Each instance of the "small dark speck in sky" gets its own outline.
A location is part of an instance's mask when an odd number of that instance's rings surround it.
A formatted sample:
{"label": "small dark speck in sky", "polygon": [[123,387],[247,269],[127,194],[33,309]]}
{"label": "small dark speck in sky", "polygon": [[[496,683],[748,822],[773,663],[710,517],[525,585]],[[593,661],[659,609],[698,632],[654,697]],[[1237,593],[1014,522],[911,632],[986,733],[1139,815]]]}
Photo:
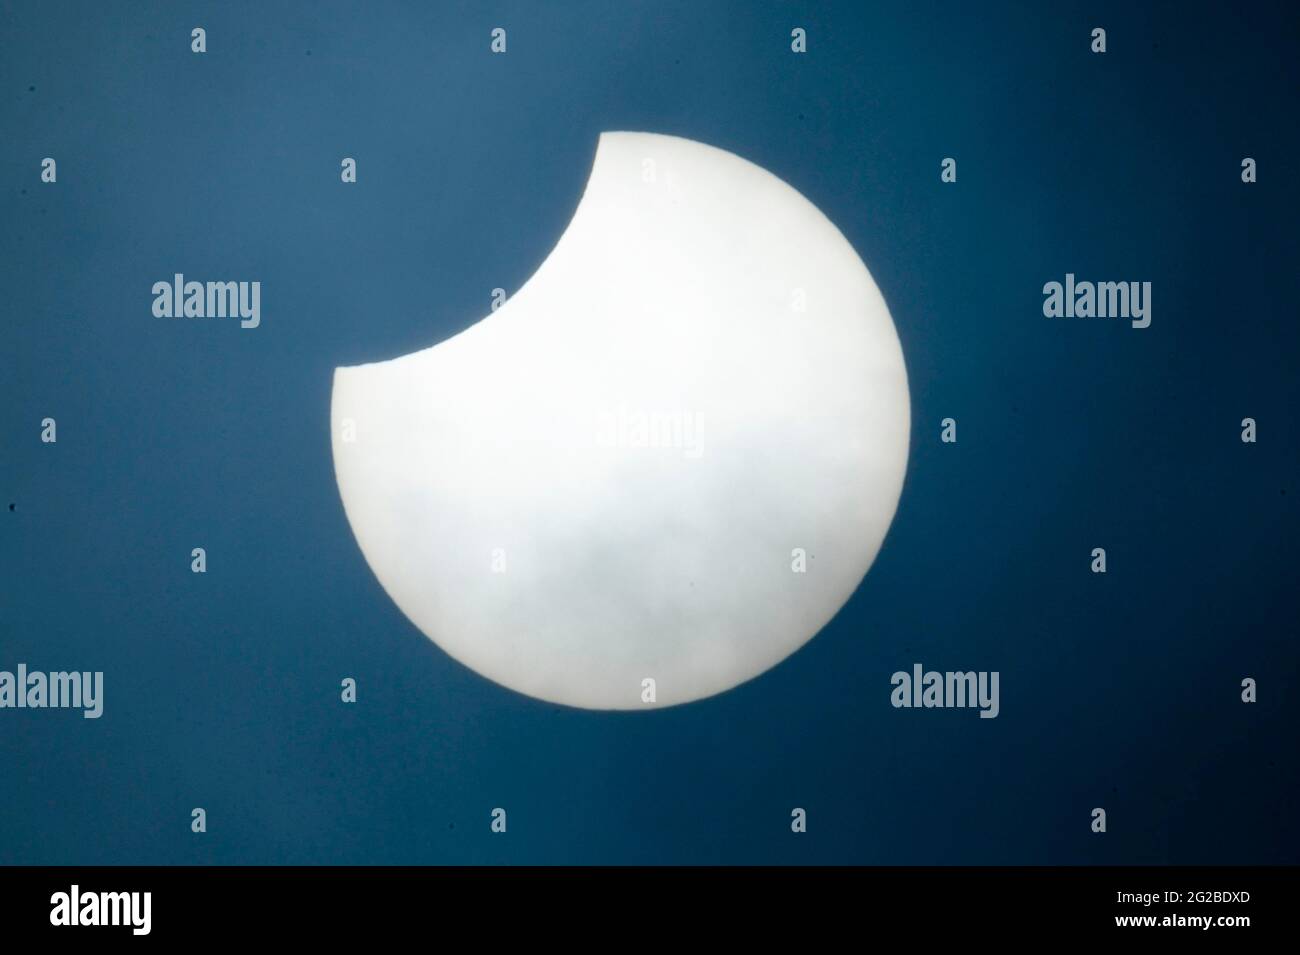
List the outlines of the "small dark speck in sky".
{"label": "small dark speck in sky", "polygon": [[11,502],[8,506],[9,510],[11,512],[15,511],[16,507],[15,503]]}
{"label": "small dark speck in sky", "polygon": [[28,90],[30,92],[34,92],[36,88],[34,85],[29,85]]}

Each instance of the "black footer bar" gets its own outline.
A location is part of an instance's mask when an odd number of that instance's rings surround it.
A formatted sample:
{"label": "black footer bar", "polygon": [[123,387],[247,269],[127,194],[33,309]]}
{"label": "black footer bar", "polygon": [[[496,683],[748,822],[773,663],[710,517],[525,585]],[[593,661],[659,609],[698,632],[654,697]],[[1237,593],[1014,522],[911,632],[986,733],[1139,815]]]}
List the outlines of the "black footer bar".
{"label": "black footer bar", "polygon": [[19,867],[0,870],[0,917],[5,937],[74,935],[82,943],[118,937],[183,941],[290,939],[301,941],[383,940],[430,929],[471,929],[495,940],[516,930],[542,936],[612,930],[649,938],[676,927],[701,924],[742,934],[816,927],[818,934],[840,928],[859,935],[924,929],[927,936],[978,929],[981,938],[1014,938],[1049,933],[1179,938],[1197,934],[1226,941],[1258,931],[1285,931],[1297,923],[1299,869],[1291,867],[809,868],[598,868],[298,867],[72,868]]}

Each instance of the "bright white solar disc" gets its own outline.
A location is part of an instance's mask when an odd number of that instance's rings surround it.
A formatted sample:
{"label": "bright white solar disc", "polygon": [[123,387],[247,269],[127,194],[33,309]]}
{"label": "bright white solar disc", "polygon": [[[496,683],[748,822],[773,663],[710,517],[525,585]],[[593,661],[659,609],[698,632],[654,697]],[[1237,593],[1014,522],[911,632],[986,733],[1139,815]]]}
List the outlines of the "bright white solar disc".
{"label": "bright white solar disc", "polygon": [[[553,252],[523,288],[483,321],[435,347],[381,363],[336,369],[332,405],[333,458],[342,501],[361,549],[384,589],[415,625],[450,655],[489,679],[534,697],[579,707],[633,709],[687,702],[724,691],[771,668],[814,636],[850,597],[878,553],[899,501],[909,448],[910,408],[903,356],[890,314],[866,267],[835,226],[788,184],[733,154],[686,139],[643,133],[602,134],[584,198]],[[643,702],[644,680],[654,679],[656,703]]]}

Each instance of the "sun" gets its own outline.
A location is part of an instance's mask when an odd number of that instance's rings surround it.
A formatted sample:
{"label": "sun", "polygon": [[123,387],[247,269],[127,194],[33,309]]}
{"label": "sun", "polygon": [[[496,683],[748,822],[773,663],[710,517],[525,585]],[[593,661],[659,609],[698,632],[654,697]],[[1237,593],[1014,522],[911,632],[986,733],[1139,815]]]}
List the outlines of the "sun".
{"label": "sun", "polygon": [[773,667],[815,635],[850,597],[877,555],[899,501],[908,455],[911,410],[903,355],[889,310],[864,264],[834,224],[787,183],[729,152],[685,139],[646,133],[607,133],[601,136],[583,200],[551,254],[525,286],[482,321],[433,348],[388,361],[336,370],[331,410],[335,470],[343,506],[363,554],[388,594],[419,629],[454,658],[491,680],[536,698],[579,707],[630,710],[688,702],[722,692]]}

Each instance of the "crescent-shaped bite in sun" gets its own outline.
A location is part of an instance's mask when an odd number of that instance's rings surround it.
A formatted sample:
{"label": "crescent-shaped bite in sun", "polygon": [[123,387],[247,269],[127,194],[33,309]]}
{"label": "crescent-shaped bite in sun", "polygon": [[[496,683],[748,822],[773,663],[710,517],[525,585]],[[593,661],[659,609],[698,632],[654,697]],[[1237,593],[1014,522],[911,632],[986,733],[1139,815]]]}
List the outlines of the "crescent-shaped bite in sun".
{"label": "crescent-shaped bite in sun", "polygon": [[633,709],[687,702],[724,691],[771,668],[814,636],[851,596],[877,555],[899,501],[909,451],[910,410],[904,358],[887,306],[864,264],[836,227],[797,191],[764,170],[723,150],[680,138],[642,133],[602,134],[589,181],[570,225],[537,273],[497,311],[442,344],[386,362],[336,369],[332,402],[333,456],[342,502],[363,554],[387,593],[418,628],[455,659],[499,684],[544,700],[588,708]]}

